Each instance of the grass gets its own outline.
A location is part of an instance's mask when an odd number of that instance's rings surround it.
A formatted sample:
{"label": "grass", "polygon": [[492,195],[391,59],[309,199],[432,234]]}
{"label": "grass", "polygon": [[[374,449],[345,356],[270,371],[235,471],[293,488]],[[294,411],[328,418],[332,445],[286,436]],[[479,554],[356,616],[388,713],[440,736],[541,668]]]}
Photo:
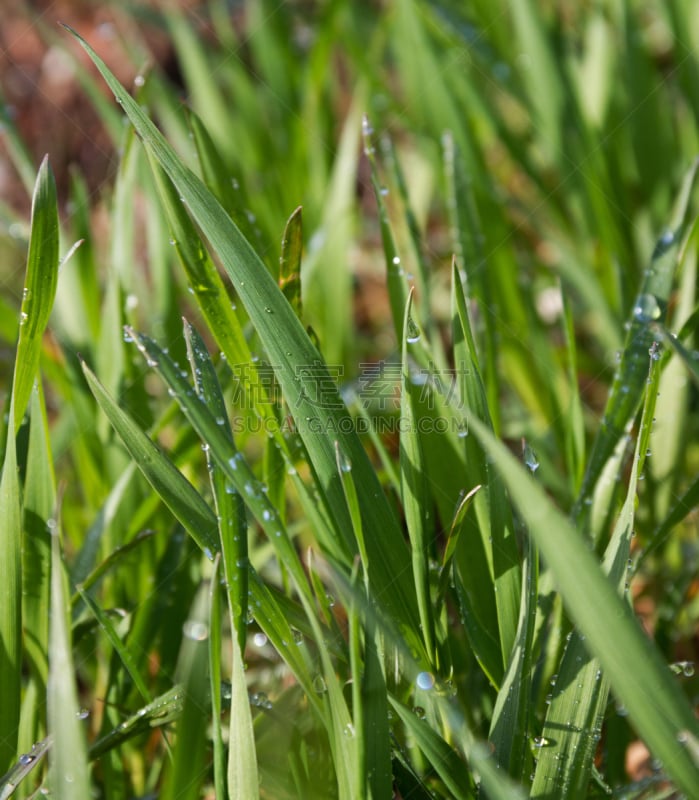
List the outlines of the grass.
{"label": "grass", "polygon": [[[25,185],[36,171],[30,224],[6,210],[8,233],[27,230],[25,283],[4,275],[0,338],[15,354],[3,394],[0,530],[0,798],[48,790],[57,797],[468,798],[694,797],[699,783],[696,658],[696,351],[696,60],[691,3],[579,7],[558,3],[433,3],[246,4],[243,18],[212,0],[188,12],[163,4],[146,21],[168,31],[185,88],[152,65],[131,91],[71,28],[43,32],[69,53],[85,52],[98,72],[77,68],[120,153],[113,185],[97,199],[77,174],[69,187],[70,213],[60,213],[49,157],[37,171],[9,117],[8,152]],[[135,33],[122,40],[136,64],[144,64],[146,46]],[[647,755],[643,769],[627,767],[627,757],[638,744]],[[119,18],[133,34],[142,11],[134,5]],[[93,224],[99,204],[107,208],[108,236]]]}

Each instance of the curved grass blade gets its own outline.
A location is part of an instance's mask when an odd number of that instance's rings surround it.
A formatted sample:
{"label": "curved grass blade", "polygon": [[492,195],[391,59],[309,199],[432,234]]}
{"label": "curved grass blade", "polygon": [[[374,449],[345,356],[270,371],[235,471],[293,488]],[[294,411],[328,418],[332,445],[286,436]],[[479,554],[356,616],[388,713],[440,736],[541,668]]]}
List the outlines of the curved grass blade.
{"label": "curved grass blade", "polygon": [[640,630],[631,610],[618,595],[615,587],[604,574],[583,538],[564,515],[555,508],[543,490],[476,416],[470,416],[471,428],[491,456],[541,553],[550,568],[569,614],[586,640],[588,648],[600,661],[615,694],[626,707],[636,728],[656,757],[661,758],[668,773],[684,791],[691,793],[699,780],[699,769],[680,736],[684,730],[696,735],[699,727],[690,706],[672,677],[659,653]]}
{"label": "curved grass blade", "polygon": [[[334,440],[339,440],[342,449],[357,467],[356,488],[365,525],[370,559],[369,572],[375,596],[390,609],[405,636],[419,648],[416,601],[411,581],[394,581],[395,574],[410,574],[409,554],[396,518],[384,495],[379,481],[355,431],[346,421],[350,419],[326,367],[295,314],[260,259],[222,208],[201,182],[180,160],[153,124],[85,41],[72,31],[93,61],[134,125],[148,151],[157,159],[184,199],[188,209],[220,258],[248,312],[273,366],[310,458],[327,511],[339,530],[350,530],[343,489],[335,467]],[[356,542],[343,542],[352,551],[356,550]]]}
{"label": "curved grass blade", "polygon": [[87,797],[91,795],[86,743],[79,712],[70,634],[68,600],[57,528],[52,538],[51,596],[51,613],[49,639],[50,649],[47,695],[47,726],[49,735],[53,737],[54,745],[49,752],[49,782],[52,796],[60,800],[73,800],[77,797]]}
{"label": "curved grass blade", "polygon": [[601,425],[594,440],[573,515],[579,517],[614,449],[639,408],[647,375],[648,352],[656,339],[656,326],[665,320],[692,191],[699,165],[698,159],[688,171],[677,199],[669,228],[659,237],[633,308],[625,344],[605,409]]}

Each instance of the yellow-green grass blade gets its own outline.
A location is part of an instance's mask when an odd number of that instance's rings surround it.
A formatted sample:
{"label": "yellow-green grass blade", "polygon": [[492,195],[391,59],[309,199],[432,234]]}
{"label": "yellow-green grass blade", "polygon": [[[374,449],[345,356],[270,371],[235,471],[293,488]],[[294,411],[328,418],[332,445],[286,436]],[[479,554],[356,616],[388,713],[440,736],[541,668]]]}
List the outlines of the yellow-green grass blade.
{"label": "yellow-green grass blade", "polygon": [[669,228],[659,237],[633,307],[625,343],[601,423],[590,453],[574,515],[580,515],[613,451],[639,407],[646,378],[648,352],[656,338],[656,325],[665,321],[687,215],[699,162],[695,162],[687,174],[676,202]]}
{"label": "yellow-green grass blade", "polygon": [[14,417],[14,427],[16,431],[27,407],[38,367],[43,333],[47,325],[55,297],[58,274],[59,245],[58,232],[58,217],[55,181],[46,156],[41,165],[35,185],[32,206],[31,230],[25,283],[20,314],[20,324],[13,381]]}
{"label": "yellow-green grass blade", "polygon": [[400,453],[401,497],[412,553],[413,574],[424,642],[431,665],[436,666],[438,662],[435,646],[435,624],[430,593],[430,557],[432,546],[429,535],[430,529],[429,516],[430,504],[424,460],[419,434],[418,417],[415,408],[418,390],[412,379],[408,353],[419,338],[419,330],[411,315],[413,292],[411,291],[404,310],[402,343]]}
{"label": "yellow-green grass blade", "polygon": [[48,732],[54,743],[49,755],[49,784],[52,796],[62,800],[73,800],[78,797],[89,797],[91,792],[86,743],[77,695],[75,666],[73,661],[69,619],[68,595],[66,589],[66,580],[61,556],[58,527],[52,531],[51,610],[49,641],[49,670],[47,694]]}
{"label": "yellow-green grass blade", "polygon": [[23,613],[24,645],[42,685],[46,685],[47,673],[51,550],[50,525],[54,524],[53,515],[56,503],[55,479],[44,396],[41,386],[37,385],[33,390],[30,401],[30,429],[22,512],[24,532],[22,555]]}
{"label": "yellow-green grass blade", "polygon": [[[246,623],[248,600],[248,557],[247,524],[243,499],[231,485],[207,449],[207,460],[217,514],[225,580],[228,587],[228,598],[233,626],[241,654],[245,653]],[[233,438],[221,389],[212,361],[202,338],[190,324],[186,322],[184,329],[189,359],[198,395],[210,410],[220,428],[222,434],[228,441],[231,452],[235,453]]]}
{"label": "yellow-green grass blade", "polygon": [[[563,799],[583,796],[586,791],[601,730],[609,689],[609,678],[602,672],[599,660],[588,653],[584,636],[576,630],[570,634],[551,694],[540,742],[543,746],[538,751],[538,760],[532,790],[532,797],[550,797],[552,792]],[[650,441],[651,421],[655,408],[660,374],[659,363],[650,357],[650,377],[646,388],[643,415],[625,501],[616,523],[612,537],[605,553],[603,566],[610,580],[623,595],[628,588],[630,543],[633,532],[638,476],[642,472]]]}
{"label": "yellow-green grass blade", "polygon": [[510,494],[551,572],[570,616],[586,640],[589,651],[599,659],[615,694],[628,710],[631,719],[639,733],[679,787],[691,793],[699,778],[699,768],[684,744],[686,732],[695,736],[699,727],[689,704],[676,684],[659,653],[641,631],[631,610],[618,595],[615,587],[604,574],[584,538],[552,503],[538,484],[479,419],[470,417],[471,430],[483,444],[503,478]]}

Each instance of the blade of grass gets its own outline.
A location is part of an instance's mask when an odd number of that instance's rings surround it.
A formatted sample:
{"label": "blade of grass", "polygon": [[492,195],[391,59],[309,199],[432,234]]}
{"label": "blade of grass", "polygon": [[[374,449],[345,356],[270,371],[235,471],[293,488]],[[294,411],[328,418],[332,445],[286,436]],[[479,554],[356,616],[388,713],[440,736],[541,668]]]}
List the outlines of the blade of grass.
{"label": "blade of grass", "polygon": [[[218,520],[220,541],[232,623],[241,654],[245,653],[246,623],[248,600],[248,555],[247,526],[244,502],[240,495],[230,484],[207,449],[207,459]],[[191,325],[185,321],[184,328],[188,354],[198,395],[211,411],[230,447],[235,456],[235,446],[220,385],[212,362],[203,339]]]}
{"label": "blade of grass", "polygon": [[416,388],[412,379],[408,353],[408,346],[415,343],[419,332],[411,315],[413,292],[411,289],[404,311],[402,343],[400,453],[401,496],[411,546],[414,581],[425,647],[432,665],[437,665],[438,660],[435,648],[435,624],[430,593],[430,570],[429,566],[431,545],[429,534],[429,500],[424,461],[419,436],[418,418],[415,412]]}
{"label": "blade of grass", "polygon": [[583,538],[553,505],[544,492],[480,420],[471,414],[470,423],[473,431],[491,456],[541,553],[552,572],[569,614],[585,637],[590,651],[599,659],[609,678],[613,690],[628,710],[631,720],[654,754],[661,759],[668,773],[682,789],[691,793],[699,778],[699,768],[682,742],[682,733],[687,730],[695,736],[699,727],[690,707],[659,654],[641,631],[629,607],[618,597],[615,588],[605,576]]}
{"label": "blade of grass", "polygon": [[642,392],[647,373],[647,355],[655,339],[655,324],[664,322],[677,263],[678,255],[699,161],[695,161],[686,175],[675,205],[669,229],[659,237],[633,308],[625,344],[605,409],[601,425],[593,443],[573,517],[580,515],[604,467],[641,403]]}
{"label": "blade of grass", "polygon": [[205,764],[209,704],[207,667],[208,655],[207,641],[209,636],[210,620],[207,611],[208,587],[203,583],[196,596],[188,618],[183,627],[183,637],[177,665],[177,678],[182,684],[183,698],[182,713],[177,725],[177,737],[172,760],[166,770],[162,794],[163,800],[192,800],[201,796],[201,787],[206,773]]}
{"label": "blade of grass", "polygon": [[47,325],[55,297],[58,273],[58,217],[55,181],[46,156],[38,172],[32,203],[31,233],[27,261],[27,270],[20,314],[20,327],[12,389],[14,400],[14,428],[16,433],[27,406],[39,364],[42,336]]}
{"label": "blade of grass", "polygon": [[82,721],[79,717],[79,708],[75,679],[75,667],[73,662],[69,620],[68,595],[65,584],[66,580],[61,557],[58,529],[56,525],[52,532],[51,597],[51,611],[49,641],[50,648],[48,686],[47,691],[48,732],[53,738],[54,745],[49,754],[49,783],[52,796],[60,800],[71,800],[77,797],[89,797],[91,793],[86,744]]}
{"label": "blade of grass", "polygon": [[[553,792],[562,798],[576,798],[586,793],[609,693],[609,678],[602,672],[599,660],[588,653],[584,635],[573,630],[566,646],[548,708],[542,735],[545,746],[541,748],[532,789],[532,797],[548,797]],[[621,595],[628,591],[629,554],[634,522],[638,477],[643,468],[650,441],[651,420],[654,415],[660,375],[659,363],[651,357],[649,379],[646,387],[643,415],[625,501],[604,556],[603,568]]]}

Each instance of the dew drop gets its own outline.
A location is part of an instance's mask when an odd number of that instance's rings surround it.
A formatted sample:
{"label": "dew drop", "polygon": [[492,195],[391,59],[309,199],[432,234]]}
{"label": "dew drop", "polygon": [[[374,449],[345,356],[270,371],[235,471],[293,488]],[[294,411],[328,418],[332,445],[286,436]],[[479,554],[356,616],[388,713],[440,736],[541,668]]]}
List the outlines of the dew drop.
{"label": "dew drop", "polygon": [[534,747],[538,748],[542,748],[550,745],[552,741],[542,736],[536,736],[533,740]]}
{"label": "dew drop", "polygon": [[208,626],[203,622],[195,620],[187,620],[183,626],[183,632],[186,637],[194,641],[203,641],[207,639],[209,634]]}
{"label": "dew drop", "polygon": [[643,323],[648,323],[657,320],[661,317],[662,313],[660,306],[656,297],[652,294],[646,293],[638,296],[633,309],[633,315],[636,320]]}
{"label": "dew drop", "polygon": [[34,761],[36,757],[26,753],[20,755],[18,760],[19,764],[25,766],[30,764]]}
{"label": "dew drop", "polygon": [[424,671],[419,673],[416,680],[416,684],[418,688],[426,691],[432,689],[435,684],[435,678],[433,674],[426,671]]}
{"label": "dew drop", "polygon": [[420,706],[416,706],[412,709],[414,714],[419,718],[417,719],[424,720],[426,717],[426,713],[424,708]]}
{"label": "dew drop", "polygon": [[313,688],[316,693],[321,694],[327,692],[327,686],[325,681],[322,675],[317,675],[313,680]]}
{"label": "dew drop", "polygon": [[407,320],[406,341],[411,344],[418,342],[420,338],[420,331],[418,327],[410,316]]}
{"label": "dew drop", "polygon": [[253,637],[253,642],[255,646],[260,648],[265,646],[267,644],[268,638],[265,633],[260,632],[256,632]]}

